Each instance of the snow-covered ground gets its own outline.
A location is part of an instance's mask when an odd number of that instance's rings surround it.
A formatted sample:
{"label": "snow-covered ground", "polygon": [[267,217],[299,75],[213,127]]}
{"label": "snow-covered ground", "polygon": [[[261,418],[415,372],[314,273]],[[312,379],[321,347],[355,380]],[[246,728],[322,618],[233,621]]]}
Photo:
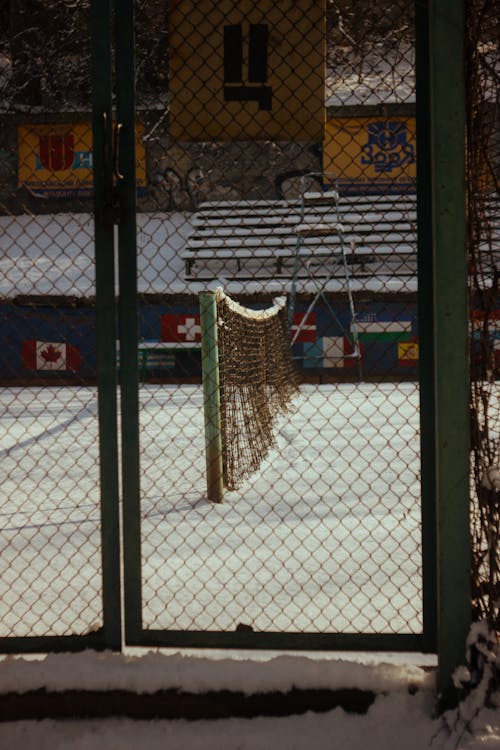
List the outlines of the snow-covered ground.
{"label": "snow-covered ground", "polygon": [[233,654],[231,660],[216,654],[212,659],[194,655],[152,653],[136,657],[87,653],[72,655],[49,655],[43,659],[9,658],[0,663],[0,690],[3,694],[45,688],[52,692],[68,690],[76,685],[83,689],[122,689],[144,694],[173,687],[189,693],[224,690],[239,691],[245,695],[275,691],[315,688],[325,689],[352,688],[375,692],[376,698],[366,714],[351,713],[339,708],[324,712],[304,712],[285,717],[275,716],[188,721],[184,719],[135,721],[127,718],[72,720],[13,721],[0,724],[0,749],[5,750],[177,750],[317,750],[444,750],[497,750],[500,746],[500,710],[481,708],[475,696],[457,712],[450,712],[439,718],[434,717],[435,695],[433,674],[411,664],[411,657],[400,655],[399,663],[374,657],[361,664],[359,657],[338,659],[326,654],[311,656],[273,656],[261,659],[254,655]]}
{"label": "snow-covered ground", "polygon": [[[228,494],[222,506],[210,506],[205,499],[201,393],[198,386],[148,386],[141,387],[142,519],[145,619],[146,627],[231,628],[241,620],[262,629],[321,631],[330,627],[391,632],[419,632],[421,625],[418,386],[409,383],[304,386],[292,412],[278,424],[277,444],[258,473],[237,492]],[[227,690],[249,694],[298,689],[358,688],[378,695],[366,714],[349,713],[339,708],[322,713],[193,721],[109,719],[18,721],[0,723],[0,750],[157,750],[269,750],[400,750],[472,750],[500,748],[500,712],[472,702],[463,717],[432,718],[435,704],[434,675],[422,666],[435,666],[435,656],[417,655],[197,651],[193,650],[145,652],[130,649],[123,654],[58,654],[0,658],[0,694],[11,692],[119,689],[143,694],[171,688],[192,693]],[[1,450],[8,494],[2,494],[2,627],[13,632],[82,632],[100,622],[99,575],[97,424],[95,390],[91,388],[2,389]]]}
{"label": "snow-covered ground", "polygon": [[[241,622],[259,631],[304,632],[420,633],[422,628],[421,537],[419,471],[418,387],[415,383],[391,384],[303,385],[290,413],[278,425],[276,444],[259,470],[236,492],[227,493],[222,506],[206,502],[202,387],[144,385],[140,392],[142,572],[145,628],[233,631]],[[100,585],[99,476],[96,393],[94,388],[3,388],[0,393],[2,404],[0,426],[3,480],[0,507],[3,558],[8,564],[0,574],[0,634],[5,635],[84,633],[99,624],[101,616]]]}
{"label": "snow-covered ground", "polygon": [[[0,278],[0,296],[7,298],[19,295],[42,294],[72,295],[85,297],[95,295],[94,230],[94,219],[89,213],[40,215],[0,216],[0,249],[4,261]],[[160,214],[139,214],[137,218],[137,228],[139,292],[164,293],[167,289],[172,293],[191,291],[184,279],[183,259],[180,255],[187,238],[192,232],[191,215],[178,213]]]}

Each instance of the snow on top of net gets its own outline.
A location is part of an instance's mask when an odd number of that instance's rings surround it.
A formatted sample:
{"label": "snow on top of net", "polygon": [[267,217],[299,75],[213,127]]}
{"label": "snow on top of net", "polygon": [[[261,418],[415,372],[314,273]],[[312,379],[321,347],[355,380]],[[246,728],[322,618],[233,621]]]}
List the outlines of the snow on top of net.
{"label": "snow on top of net", "polygon": [[256,320],[263,320],[271,318],[278,314],[286,305],[286,297],[280,297],[273,300],[273,305],[267,309],[261,310],[256,310],[245,307],[228,296],[220,286],[215,291],[216,302],[224,300],[230,309],[234,312],[246,318]]}

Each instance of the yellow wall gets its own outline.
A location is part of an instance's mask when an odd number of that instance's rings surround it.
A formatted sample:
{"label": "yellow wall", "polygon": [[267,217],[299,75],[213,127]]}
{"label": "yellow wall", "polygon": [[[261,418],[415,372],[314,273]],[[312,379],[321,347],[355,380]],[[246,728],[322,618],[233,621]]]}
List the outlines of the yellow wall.
{"label": "yellow wall", "polygon": [[[325,15],[324,0],[261,0],[257,2],[246,0],[171,0],[169,4],[170,128],[172,138],[179,140],[243,140],[247,139],[322,140],[324,127]],[[267,36],[267,74],[265,80],[249,81],[250,26],[265,25]],[[241,80],[226,82],[224,66],[224,29],[228,26],[240,26],[242,35]],[[262,107],[257,100],[250,100],[266,87],[270,98],[270,108]],[[250,101],[228,101],[239,87]]]}
{"label": "yellow wall", "polygon": [[[18,126],[18,183],[20,187],[25,187],[32,193],[41,197],[70,197],[75,194],[83,197],[91,195],[93,184],[92,161],[92,131],[89,123],[59,123],[57,124],[31,124]],[[146,160],[144,146],[142,140],[144,126],[138,125],[136,129],[137,186],[146,186]]]}
{"label": "yellow wall", "polygon": [[415,186],[416,174],[416,131],[415,118],[409,117],[379,117],[335,118],[326,122],[323,150],[323,171],[331,175],[331,181],[336,183],[342,188],[371,192],[378,189],[382,191],[386,189],[410,189]]}

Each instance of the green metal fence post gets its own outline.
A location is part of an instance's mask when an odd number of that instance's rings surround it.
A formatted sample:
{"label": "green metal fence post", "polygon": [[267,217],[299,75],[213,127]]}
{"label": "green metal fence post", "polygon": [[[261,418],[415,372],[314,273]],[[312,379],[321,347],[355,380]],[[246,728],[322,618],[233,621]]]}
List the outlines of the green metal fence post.
{"label": "green metal fence post", "polygon": [[437,562],[436,539],[435,403],[434,382],[433,291],[432,216],[430,153],[429,57],[428,18],[428,0],[418,0],[415,4],[416,104],[417,152],[418,263],[418,301],[419,357],[420,436],[422,524],[423,610],[423,629],[424,651],[433,652],[437,646]]}
{"label": "green metal fence post", "polygon": [[217,315],[215,293],[205,292],[200,294],[200,316],[202,343],[202,367],[205,431],[206,466],[207,476],[207,495],[209,501],[217,503],[223,502],[223,476],[221,426],[219,369],[217,331]]}
{"label": "green metal fence post", "polygon": [[119,208],[118,244],[119,250],[119,306],[122,473],[124,572],[124,609],[125,635],[127,642],[137,642],[142,626],[141,573],[139,409],[138,317],[136,244],[136,178],[135,125],[134,0],[116,0],[116,121],[114,137],[115,157],[115,176]]}
{"label": "green metal fence post", "polygon": [[466,639],[471,619],[470,592],[470,562],[471,550],[469,508],[469,468],[470,454],[469,431],[468,320],[466,236],[465,145],[465,74],[464,55],[465,43],[464,0],[429,0],[429,23],[432,197],[433,201],[434,314],[435,348],[436,458],[436,477],[438,540],[438,659],[438,689],[441,696],[440,703],[443,708],[455,701],[451,681],[452,671],[464,660]]}
{"label": "green metal fence post", "polygon": [[110,2],[103,0],[93,0],[91,7],[92,49],[94,205],[95,229],[96,299],[96,335],[100,468],[102,539],[103,618],[105,646],[118,650],[121,646],[119,490],[117,415],[115,324],[115,283],[113,221],[109,214],[113,188],[111,122],[111,13]]}

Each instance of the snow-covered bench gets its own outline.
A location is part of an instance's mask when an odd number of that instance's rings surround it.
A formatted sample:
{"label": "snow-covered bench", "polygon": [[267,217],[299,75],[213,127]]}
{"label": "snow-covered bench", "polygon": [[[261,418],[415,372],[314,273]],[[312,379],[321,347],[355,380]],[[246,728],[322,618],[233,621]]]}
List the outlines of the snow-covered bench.
{"label": "snow-covered bench", "polygon": [[[193,220],[194,231],[189,239],[183,252],[186,279],[235,278],[265,278],[290,277],[294,272],[299,247],[299,260],[307,258],[308,269],[303,263],[304,275],[308,275],[312,264],[320,269],[339,250],[342,242],[352,277],[378,274],[412,276],[416,274],[416,204],[414,195],[340,197],[337,210],[332,193],[310,193],[305,196],[305,205],[303,211],[299,201],[263,201],[207,202],[201,205]],[[337,273],[341,275],[343,271],[340,265]]]}

